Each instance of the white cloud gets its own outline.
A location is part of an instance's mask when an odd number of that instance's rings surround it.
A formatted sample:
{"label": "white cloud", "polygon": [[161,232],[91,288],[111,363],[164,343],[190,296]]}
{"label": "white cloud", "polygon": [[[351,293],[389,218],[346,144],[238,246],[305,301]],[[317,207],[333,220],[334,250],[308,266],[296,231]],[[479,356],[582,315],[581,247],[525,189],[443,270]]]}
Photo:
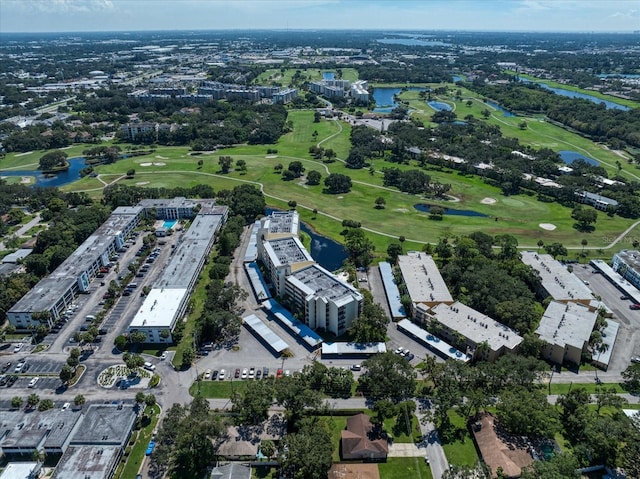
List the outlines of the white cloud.
{"label": "white cloud", "polygon": [[112,0],[28,0],[16,1],[8,0],[7,5],[15,8],[25,13],[40,14],[60,14],[85,13],[99,11],[112,10],[114,5]]}

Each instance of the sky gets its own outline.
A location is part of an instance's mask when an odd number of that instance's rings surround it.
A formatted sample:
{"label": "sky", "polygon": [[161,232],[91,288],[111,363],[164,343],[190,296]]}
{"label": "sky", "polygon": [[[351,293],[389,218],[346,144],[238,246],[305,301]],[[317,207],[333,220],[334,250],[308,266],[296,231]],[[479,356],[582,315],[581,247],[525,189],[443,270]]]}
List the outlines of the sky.
{"label": "sky", "polygon": [[420,30],[521,31],[624,32],[640,30],[640,0],[634,0],[0,0],[0,32],[55,32],[177,30],[264,29],[365,29]]}

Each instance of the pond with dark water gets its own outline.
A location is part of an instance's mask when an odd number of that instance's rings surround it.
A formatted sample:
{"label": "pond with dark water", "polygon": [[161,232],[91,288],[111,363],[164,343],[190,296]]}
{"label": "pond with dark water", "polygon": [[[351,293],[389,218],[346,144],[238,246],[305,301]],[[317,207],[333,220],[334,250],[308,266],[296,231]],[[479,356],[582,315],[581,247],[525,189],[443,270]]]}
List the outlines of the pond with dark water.
{"label": "pond with dark water", "polygon": [[[373,97],[377,107],[372,111],[380,113],[389,113],[399,105],[395,100],[394,97],[402,91],[402,88],[384,87],[374,87]],[[425,88],[411,87],[409,88],[405,88],[404,91],[428,91]]]}
{"label": "pond with dark water", "polygon": [[416,38],[385,38],[383,39],[378,39],[377,42],[385,44],[399,45],[412,46],[422,46],[426,47],[437,46],[451,46],[451,44],[439,41],[428,40],[424,40]]}
{"label": "pond with dark water", "polygon": [[69,169],[55,174],[45,176],[41,170],[10,170],[0,171],[0,176],[22,177],[23,176],[35,177],[35,183],[30,186],[45,187],[60,187],[76,181],[80,178],[80,170],[87,166],[84,157],[68,158],[69,165]]}
{"label": "pond with dark water", "polygon": [[570,165],[575,161],[581,160],[590,165],[594,166],[598,166],[601,164],[596,160],[592,158],[587,157],[578,152],[569,150],[563,150],[558,152],[558,153],[565,164]]}
{"label": "pond with dark water", "polygon": [[603,103],[607,109],[617,109],[627,111],[632,108],[608,100],[604,100],[595,96],[562,88],[552,87],[544,83],[538,81],[520,78],[523,83],[535,83],[545,89],[553,92],[561,96],[584,99],[598,104]]}
{"label": "pond with dark water", "polygon": [[437,101],[428,101],[427,104],[433,109],[437,111],[452,111],[452,106],[446,103]]}
{"label": "pond with dark water", "polygon": [[489,100],[485,100],[484,103],[499,111],[503,112],[504,116],[507,117],[515,117],[516,115],[512,112],[507,110],[497,103]]}

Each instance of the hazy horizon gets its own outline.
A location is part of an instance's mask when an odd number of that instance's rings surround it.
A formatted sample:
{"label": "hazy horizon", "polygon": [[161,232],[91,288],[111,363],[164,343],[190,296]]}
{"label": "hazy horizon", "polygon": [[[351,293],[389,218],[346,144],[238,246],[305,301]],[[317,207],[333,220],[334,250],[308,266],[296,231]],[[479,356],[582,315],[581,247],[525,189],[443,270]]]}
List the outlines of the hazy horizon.
{"label": "hazy horizon", "polygon": [[372,31],[456,31],[522,33],[630,33],[640,30],[640,5],[637,0],[612,0],[605,2],[592,0],[296,0],[29,0],[1,0],[0,5],[0,33],[83,33],[100,32],[277,30],[282,31],[347,30]]}

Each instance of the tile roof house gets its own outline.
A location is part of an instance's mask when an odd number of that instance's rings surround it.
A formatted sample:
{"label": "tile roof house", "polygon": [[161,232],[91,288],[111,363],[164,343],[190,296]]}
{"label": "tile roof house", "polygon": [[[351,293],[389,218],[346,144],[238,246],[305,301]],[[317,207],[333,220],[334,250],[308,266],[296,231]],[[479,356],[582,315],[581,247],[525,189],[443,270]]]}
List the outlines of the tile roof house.
{"label": "tile roof house", "polygon": [[341,432],[341,440],[342,458],[345,460],[357,459],[358,460],[382,460],[386,459],[388,452],[388,445],[386,440],[375,437],[372,433],[373,427],[368,416],[362,413],[347,418],[347,428]]}

